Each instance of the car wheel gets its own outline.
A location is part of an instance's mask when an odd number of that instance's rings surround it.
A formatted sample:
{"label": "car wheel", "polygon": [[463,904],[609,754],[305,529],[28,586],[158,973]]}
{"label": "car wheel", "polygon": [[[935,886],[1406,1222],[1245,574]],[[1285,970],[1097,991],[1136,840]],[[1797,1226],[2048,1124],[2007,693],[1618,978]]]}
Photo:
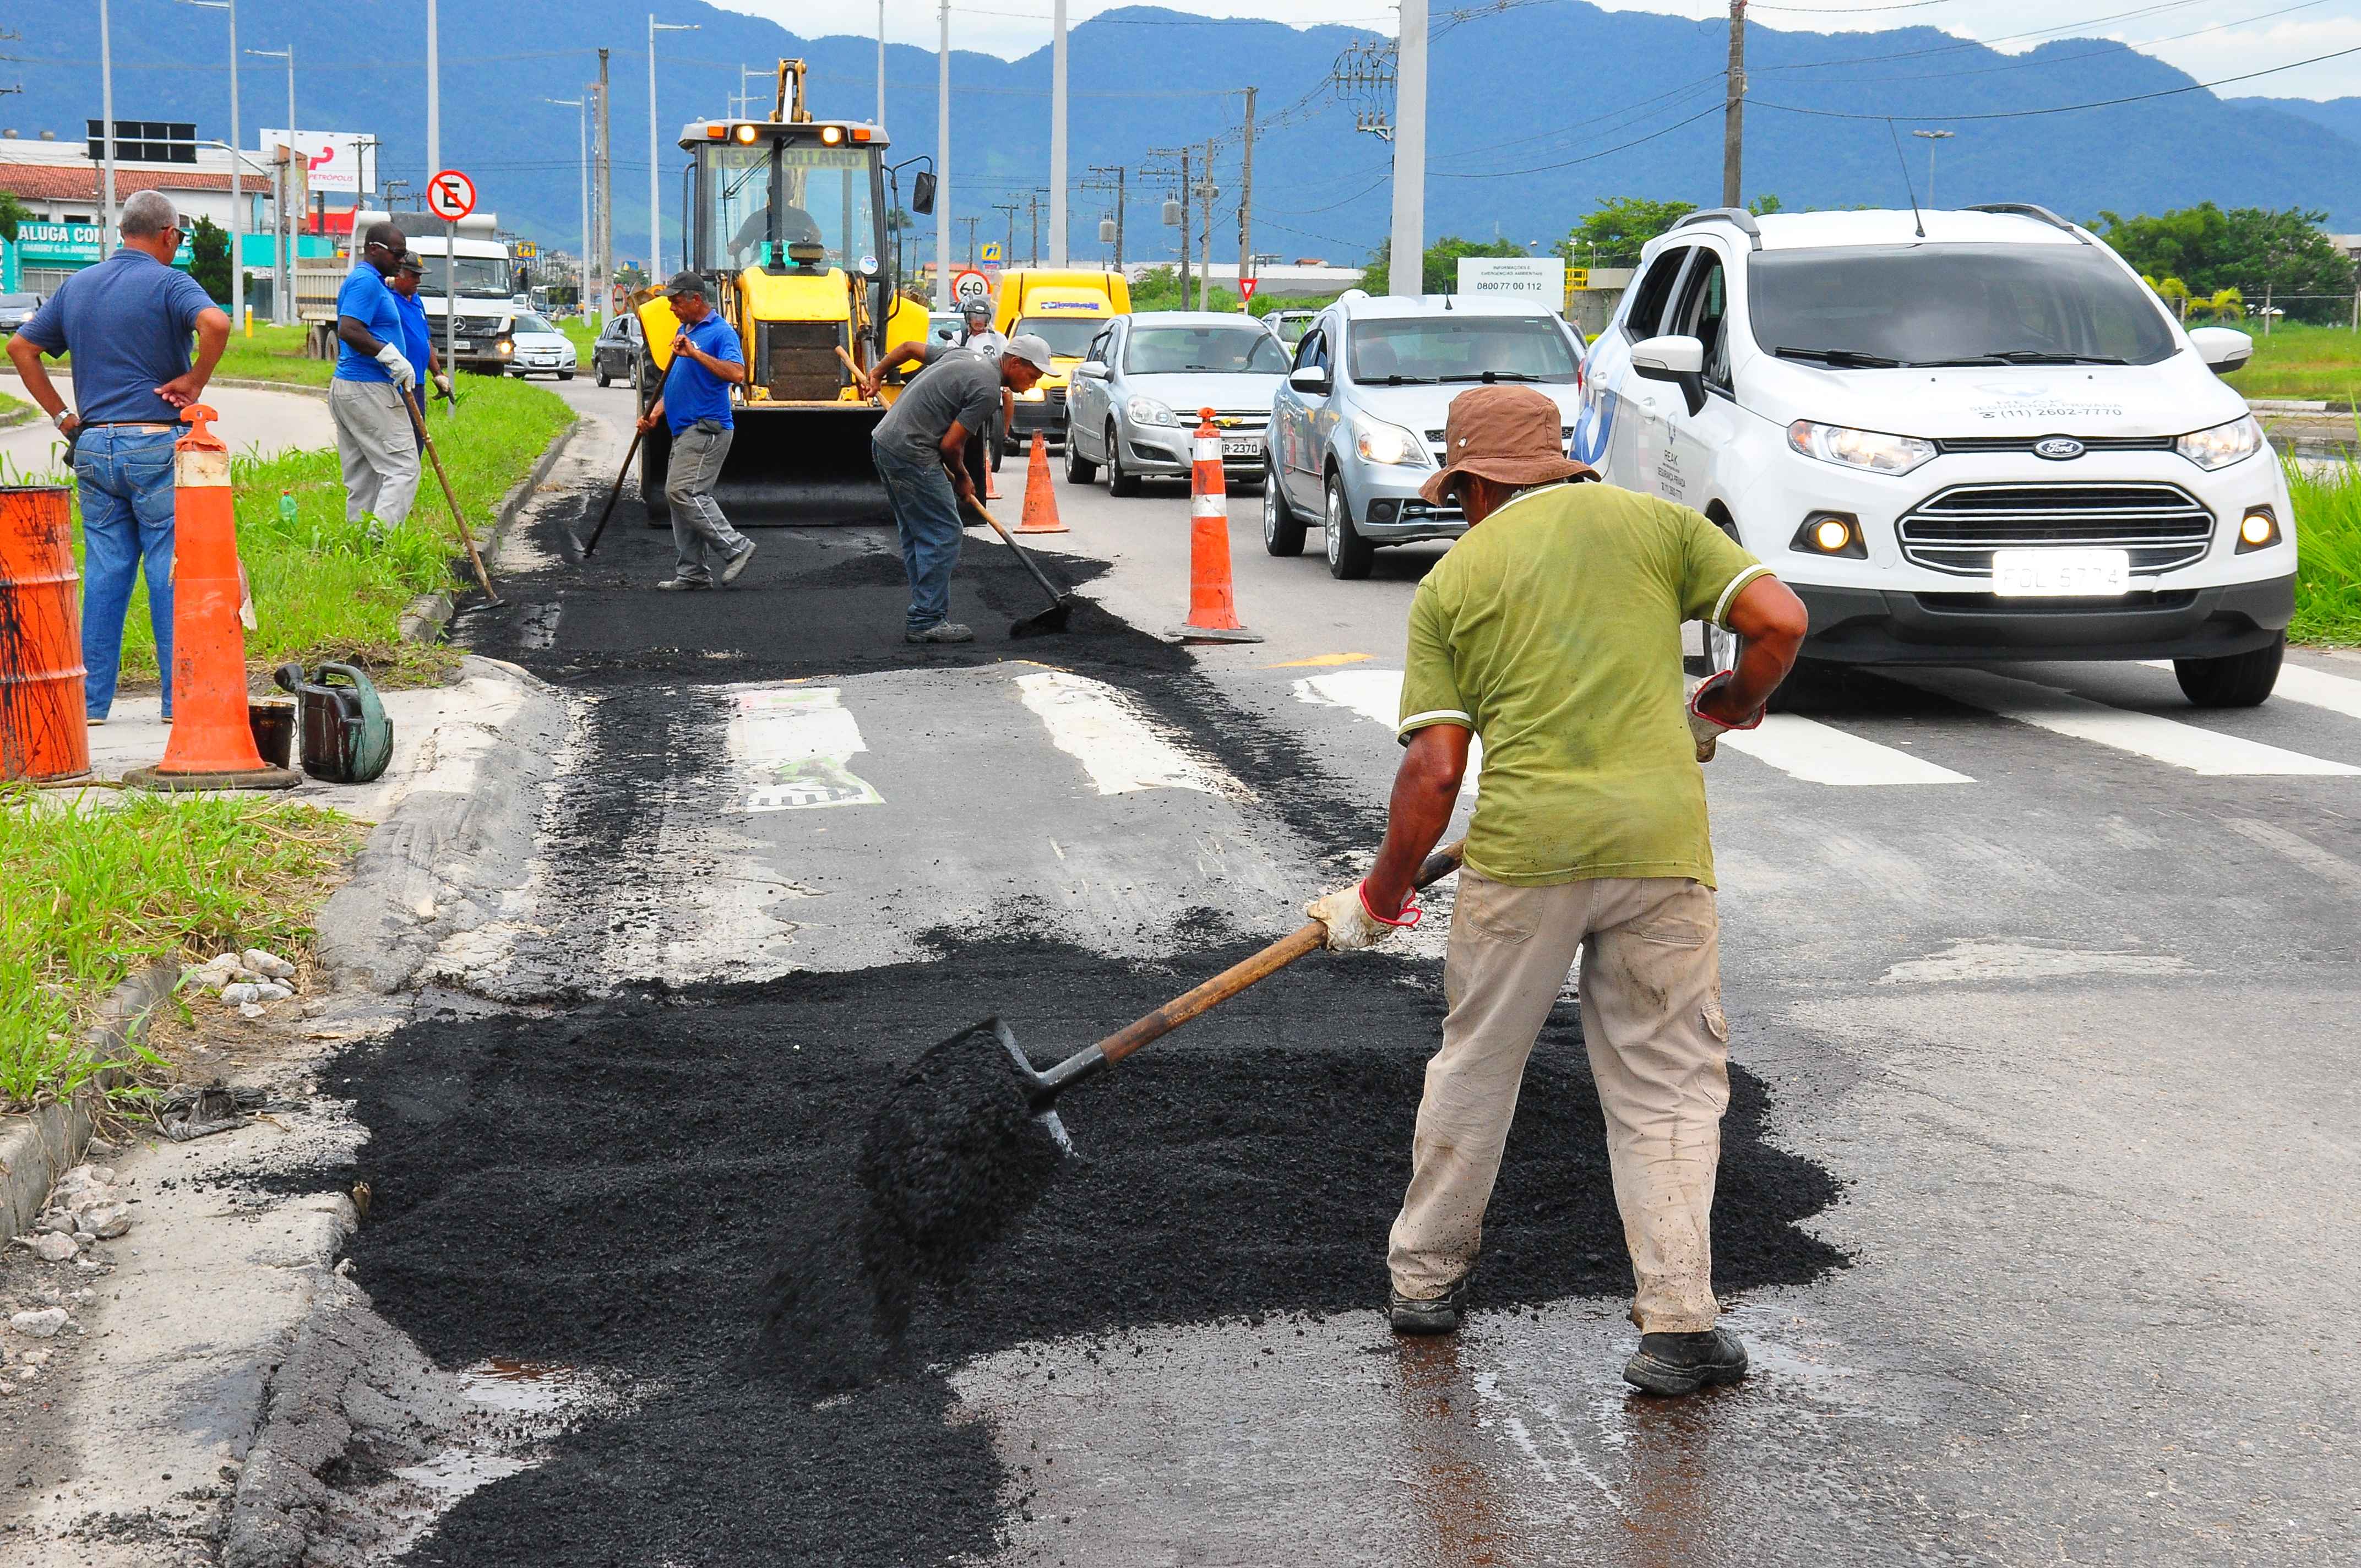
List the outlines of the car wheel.
{"label": "car wheel", "polygon": [[569,371],[560,371],[556,378],[560,382],[569,381],[575,378],[575,372]]}
{"label": "car wheel", "polygon": [[1114,425],[1109,425],[1107,433],[1107,450],[1106,471],[1109,493],[1114,497],[1130,497],[1139,494],[1140,481],[1137,476],[1126,474],[1122,467],[1118,434]]}
{"label": "car wheel", "polygon": [[1277,475],[1268,474],[1262,485],[1263,538],[1267,553],[1273,557],[1290,558],[1300,555],[1305,543],[1306,525],[1302,520],[1295,516],[1283,496]]}
{"label": "car wheel", "polygon": [[1331,576],[1342,580],[1358,580],[1367,577],[1374,560],[1375,547],[1358,533],[1351,518],[1349,506],[1340,477],[1332,474],[1327,480],[1324,514],[1325,551]]}
{"label": "car wheel", "polygon": [[2245,653],[2212,659],[2175,659],[2175,675],[2187,698],[2200,707],[2239,707],[2258,706],[2271,695],[2283,662],[2286,639],[2283,631],[2267,647]]}
{"label": "car wheel", "polygon": [[[1792,713],[1810,705],[1812,695],[1834,675],[1834,668],[1824,662],[1799,658],[1765,704],[1766,713]],[[1734,669],[1743,645],[1743,640],[1729,630],[1709,621],[1705,624],[1705,662],[1707,677]]]}
{"label": "car wheel", "polygon": [[1098,466],[1083,458],[1079,452],[1079,443],[1069,435],[1064,455],[1064,473],[1068,483],[1077,485],[1088,485],[1096,478]]}
{"label": "car wheel", "polygon": [[610,385],[610,378],[605,371],[601,370],[596,373],[596,381],[598,388],[605,389]]}

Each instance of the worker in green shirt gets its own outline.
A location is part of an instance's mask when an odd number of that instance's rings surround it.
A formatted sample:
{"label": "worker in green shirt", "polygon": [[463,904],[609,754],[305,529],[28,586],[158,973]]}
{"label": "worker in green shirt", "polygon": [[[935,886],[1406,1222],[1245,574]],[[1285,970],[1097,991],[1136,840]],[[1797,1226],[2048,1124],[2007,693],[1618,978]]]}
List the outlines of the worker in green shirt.
{"label": "worker in green shirt", "polygon": [[[1412,878],[1449,823],[1475,737],[1482,741],[1481,785],[1453,910],[1444,973],[1448,1011],[1417,1118],[1408,1192],[1389,1236],[1390,1321],[1402,1333],[1456,1330],[1526,1061],[1576,956],[1587,1050],[1604,1113],[1613,1184],[1638,1287],[1631,1313],[1642,1337],[1623,1375],[1639,1388],[1672,1396],[1744,1376],[1744,1345],[1718,1321],[1708,1229],[1728,1091],[1727,1025],[1719,1000],[1714,877],[1701,769],[1721,731],[1752,727],[1792,665],[1808,626],[1805,607],[1761,564],[1696,510],[1609,486],[1561,452],[1561,411],[1535,389],[1496,385],[1466,391],[1449,407],[1444,466],[1422,489],[1429,502],[1457,501],[1470,529],[1419,586],[1411,611],[1399,736],[1407,749],[1394,783],[1385,843],[1364,881],[1312,904],[1334,951],[1367,947],[1418,918]],[[1722,624],[1744,640],[1736,667],[1685,694],[1681,627],[1693,619]]]}

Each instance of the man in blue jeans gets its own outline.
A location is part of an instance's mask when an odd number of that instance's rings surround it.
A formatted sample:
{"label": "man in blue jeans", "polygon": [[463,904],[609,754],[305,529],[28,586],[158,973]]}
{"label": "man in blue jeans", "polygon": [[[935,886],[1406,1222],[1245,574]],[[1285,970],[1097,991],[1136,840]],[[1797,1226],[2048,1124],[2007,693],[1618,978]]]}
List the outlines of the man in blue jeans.
{"label": "man in blue jeans", "polygon": [[[82,636],[87,718],[93,724],[104,722],[115,695],[126,613],[144,561],[166,720],[172,710],[174,448],[181,410],[198,400],[229,338],[230,319],[192,278],[170,265],[187,227],[170,198],[146,190],[124,203],[118,225],[124,245],[105,261],[71,276],[7,344],[7,355],[36,401],[68,440],[82,513],[85,553]],[[77,412],[69,411],[40,360],[43,355],[71,354]],[[192,367],[191,333],[198,341]]]}
{"label": "man in blue jeans", "polygon": [[[962,643],[974,640],[971,628],[950,621],[950,583],[962,540],[961,506],[975,501],[974,483],[966,467],[966,447],[971,433],[985,430],[1001,408],[1003,389],[1020,393],[1030,390],[1053,364],[1049,345],[1038,335],[1021,334],[1008,340],[996,360],[972,349],[945,349],[926,355],[926,369],[909,383],[873,434],[873,456],[893,509],[912,596],[906,613],[905,641],[913,643]],[[882,365],[861,386],[864,395],[874,395]]]}

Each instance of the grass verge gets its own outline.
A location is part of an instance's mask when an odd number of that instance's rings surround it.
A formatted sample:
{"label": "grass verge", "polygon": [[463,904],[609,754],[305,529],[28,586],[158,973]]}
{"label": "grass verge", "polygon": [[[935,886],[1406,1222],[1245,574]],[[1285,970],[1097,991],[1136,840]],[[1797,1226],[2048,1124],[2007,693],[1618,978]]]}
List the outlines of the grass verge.
{"label": "grass verge", "polygon": [[127,793],[117,802],[48,795],[18,785],[0,787],[0,1110],[21,1109],[45,1095],[68,1096],[98,1069],[83,1056],[82,1036],[96,1006],[122,980],[149,962],[256,945],[283,951],[309,941],[309,919],[360,839],[357,828],[330,810],[244,798],[170,797]]}
{"label": "grass verge", "polygon": [[2361,334],[2342,327],[2312,325],[2281,325],[2267,336],[2248,323],[2237,323],[2254,334],[2255,353],[2246,367],[2224,380],[2241,395],[2252,399],[2318,400],[2352,404],[2361,401]]}
{"label": "grass verge", "polygon": [[2288,633],[2291,641],[2334,645],[2361,644],[2361,463],[2347,459],[2308,475],[2290,462],[2287,469],[2296,524],[2299,556],[2295,614]]}
{"label": "grass verge", "polygon": [[25,422],[38,415],[38,409],[28,401],[0,391],[0,429]]}

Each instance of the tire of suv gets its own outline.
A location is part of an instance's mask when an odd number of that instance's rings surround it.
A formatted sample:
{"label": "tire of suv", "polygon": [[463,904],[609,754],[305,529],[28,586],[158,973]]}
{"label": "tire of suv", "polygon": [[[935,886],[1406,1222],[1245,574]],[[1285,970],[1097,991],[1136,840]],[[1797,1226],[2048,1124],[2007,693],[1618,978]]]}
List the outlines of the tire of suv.
{"label": "tire of suv", "polygon": [[596,383],[601,389],[609,387],[610,378],[604,369],[600,369],[596,372]]}
{"label": "tire of suv", "polygon": [[2268,646],[2249,652],[2213,659],[2178,659],[2173,662],[2177,681],[2192,706],[2218,708],[2256,707],[2271,696],[2283,661],[2286,639],[2283,631]]}
{"label": "tire of suv", "polygon": [[1097,476],[1098,465],[1086,460],[1080,455],[1078,443],[1070,430],[1064,455],[1064,473],[1067,483],[1077,485],[1087,485],[1092,483]]}
{"label": "tire of suv", "polygon": [[1139,494],[1140,483],[1138,476],[1127,474],[1123,470],[1120,458],[1119,433],[1112,423],[1106,430],[1106,477],[1110,497],[1131,497]]}
{"label": "tire of suv", "polygon": [[1267,554],[1275,557],[1287,558],[1300,556],[1305,542],[1306,523],[1295,515],[1285,499],[1277,474],[1267,472],[1262,484],[1263,539]]}
{"label": "tire of suv", "polygon": [[1340,477],[1331,473],[1327,480],[1324,515],[1325,552],[1331,576],[1342,580],[1364,580],[1370,573],[1376,548],[1359,534],[1351,519],[1348,502]]}
{"label": "tire of suv", "polygon": [[[1813,696],[1833,674],[1833,668],[1825,663],[1799,658],[1765,704],[1766,713],[1794,713],[1809,705]],[[1709,676],[1734,667],[1741,641],[1736,633],[1707,621],[1704,639],[1706,674]]]}

